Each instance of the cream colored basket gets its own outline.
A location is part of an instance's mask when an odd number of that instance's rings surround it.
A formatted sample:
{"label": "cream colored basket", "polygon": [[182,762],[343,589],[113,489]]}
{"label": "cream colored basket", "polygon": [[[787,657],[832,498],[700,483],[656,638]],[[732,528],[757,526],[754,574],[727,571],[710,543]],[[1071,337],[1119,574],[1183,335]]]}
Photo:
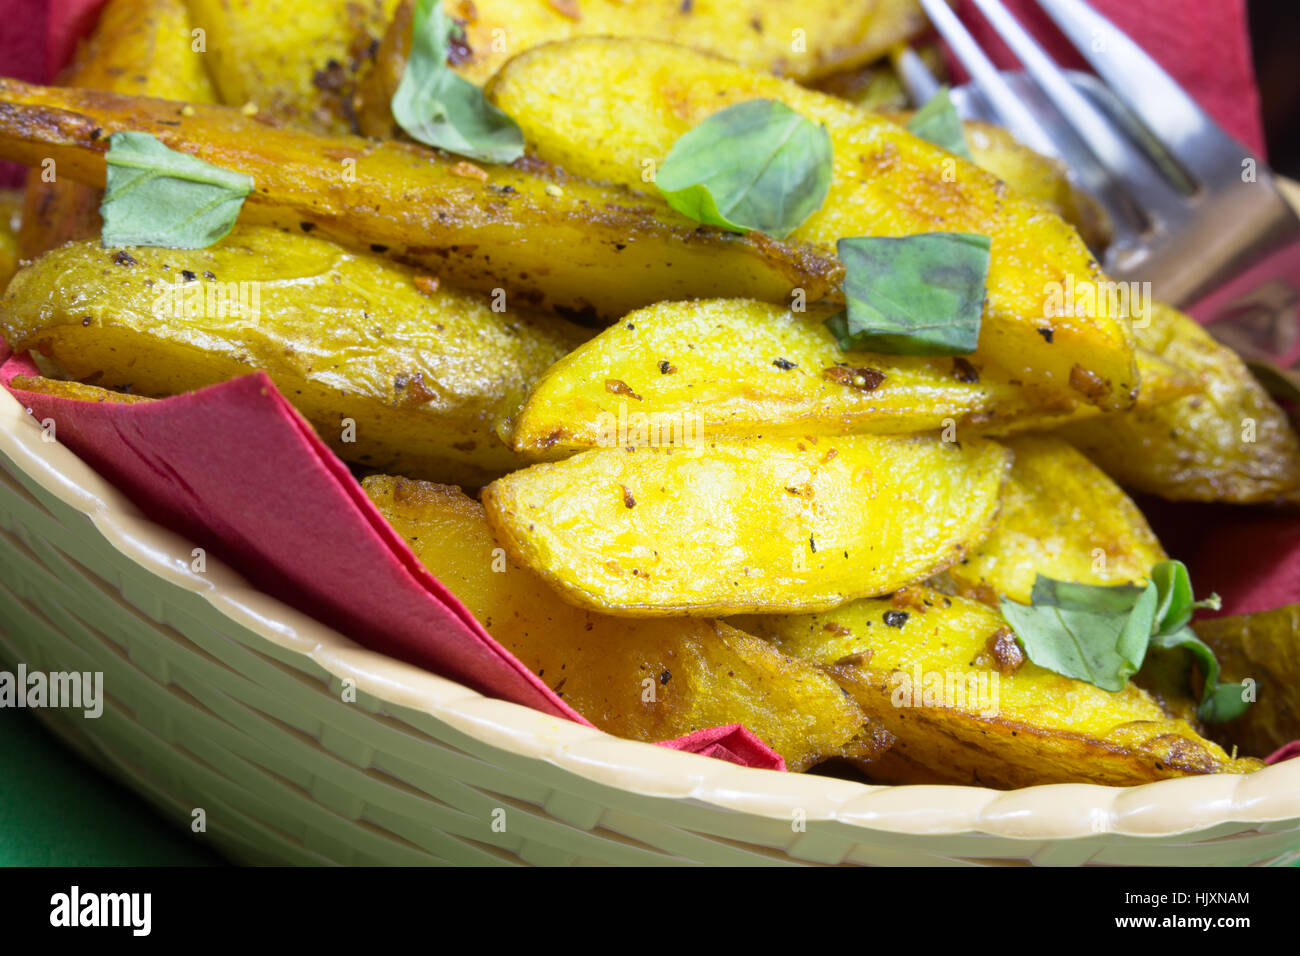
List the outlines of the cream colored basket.
{"label": "cream colored basket", "polygon": [[960,787],[872,787],[836,779],[756,770],[620,739],[496,699],[361,648],[333,630],[252,589],[232,571],[209,560],[205,574],[190,571],[191,544],[149,522],[124,498],[65,448],[43,440],[38,424],[0,388],[0,664],[50,671],[103,671],[106,704],[102,718],[86,719],[77,711],[33,711],[84,755],[128,783],[183,826],[202,808],[207,839],[234,860],[253,863],[338,864],[674,864],[1229,864],[1290,862],[1300,856],[1300,759],[1255,774],[1177,779],[1130,789],[1068,784],[1006,792]]}

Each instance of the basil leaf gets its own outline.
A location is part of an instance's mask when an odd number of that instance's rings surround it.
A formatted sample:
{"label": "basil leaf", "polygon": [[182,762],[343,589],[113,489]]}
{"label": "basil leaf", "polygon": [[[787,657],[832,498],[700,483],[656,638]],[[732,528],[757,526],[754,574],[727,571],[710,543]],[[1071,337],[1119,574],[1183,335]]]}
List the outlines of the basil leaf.
{"label": "basil leaf", "polygon": [[1122,690],[1129,678],[1141,668],[1154,619],[1158,592],[1150,585],[1138,594],[1127,611],[1116,611],[1106,607],[1089,610],[1076,603],[1022,605],[1005,598],[1001,601],[1003,615],[1014,631],[1029,659],[1041,667],[1066,676],[1082,680],[1112,692]]}
{"label": "basil leaf", "polygon": [[111,135],[106,156],[106,186],[100,210],[103,221],[101,240],[103,247],[150,246],[183,249],[205,248],[225,236],[234,225],[246,196],[253,191],[253,180],[247,175],[217,167],[190,155],[169,149],[152,135],[125,130]]}
{"label": "basil leaf", "polygon": [[842,350],[912,355],[963,355],[975,351],[979,335],[992,242],[988,236],[960,233],[931,233],[896,238],[866,237],[840,239],[836,248],[846,271],[844,286],[848,309],[826,321]]}
{"label": "basil leaf", "polygon": [[1204,683],[1197,713],[1200,720],[1210,724],[1226,722],[1240,716],[1249,708],[1250,701],[1244,699],[1244,686],[1240,683],[1219,683],[1220,666],[1212,650],[1198,638],[1189,627],[1184,626],[1174,632],[1152,636],[1151,647],[1163,650],[1185,650],[1198,666],[1204,676]]}
{"label": "basil leaf", "polygon": [[776,238],[785,238],[823,204],[830,188],[834,165],[829,132],[779,101],[758,99],[737,104],[715,113],[677,139],[655,178],[658,189],[672,208],[696,221],[738,232],[755,230]]}
{"label": "basil leaf", "polygon": [[1169,634],[1184,628],[1191,620],[1194,610],[1201,608],[1211,608],[1217,610],[1221,605],[1218,595],[1213,593],[1207,600],[1195,601],[1190,580],[1185,564],[1178,561],[1162,561],[1153,568],[1150,577],[1162,595],[1157,614],[1157,633]]}
{"label": "basil leaf", "polygon": [[962,122],[952,103],[947,86],[943,86],[927,103],[913,115],[906,125],[907,129],[915,135],[943,148],[969,161],[974,161],[966,141]]}
{"label": "basil leaf", "polygon": [[509,116],[485,98],[480,88],[456,74],[447,63],[450,34],[461,30],[443,11],[441,0],[416,0],[410,53],[399,84],[390,104],[394,118],[404,131],[417,141],[459,155],[491,163],[509,163],[523,155],[524,142],[521,130]]}
{"label": "basil leaf", "polygon": [[1111,692],[1122,690],[1128,678],[1139,671],[1150,652],[1186,651],[1206,676],[1197,713],[1205,723],[1219,723],[1240,716],[1249,706],[1242,684],[1221,684],[1218,679],[1221,669],[1211,649],[1198,639],[1188,624],[1196,608],[1221,606],[1217,595],[1196,602],[1186,568],[1180,561],[1162,561],[1153,567],[1146,586],[1097,586],[1056,580],[1037,575],[1028,607],[1005,598],[1000,602],[1003,615],[1030,660],[1045,669],[1088,682]]}

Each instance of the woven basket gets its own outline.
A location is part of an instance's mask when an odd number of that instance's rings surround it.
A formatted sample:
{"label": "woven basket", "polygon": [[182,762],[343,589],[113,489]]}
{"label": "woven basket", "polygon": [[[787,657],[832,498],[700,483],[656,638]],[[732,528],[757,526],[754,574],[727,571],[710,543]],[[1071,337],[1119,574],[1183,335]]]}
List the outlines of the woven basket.
{"label": "woven basket", "polygon": [[98,720],[65,709],[33,711],[80,752],[147,797],[163,812],[188,827],[201,807],[208,841],[237,862],[307,864],[785,864],[1277,864],[1300,858],[1300,759],[1251,774],[1175,779],[1129,789],[1064,784],[1009,792],[957,786],[873,787],[837,779],[755,770],[621,739],[494,698],[361,648],[338,633],[251,588],[231,570],[210,559],[205,574],[190,571],[191,544],[153,524],[66,448],[43,440],[40,428],[13,397],[0,388],[0,665],[47,671],[103,671],[105,708]]}

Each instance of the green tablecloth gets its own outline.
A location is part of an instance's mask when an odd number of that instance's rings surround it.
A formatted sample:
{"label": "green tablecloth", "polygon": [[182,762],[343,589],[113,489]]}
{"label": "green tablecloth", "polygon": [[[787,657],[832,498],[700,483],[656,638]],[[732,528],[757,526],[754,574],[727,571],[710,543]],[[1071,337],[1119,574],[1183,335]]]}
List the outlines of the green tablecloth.
{"label": "green tablecloth", "polygon": [[25,711],[0,708],[0,866],[220,865],[223,860],[186,831],[162,818],[146,801],[79,758]]}

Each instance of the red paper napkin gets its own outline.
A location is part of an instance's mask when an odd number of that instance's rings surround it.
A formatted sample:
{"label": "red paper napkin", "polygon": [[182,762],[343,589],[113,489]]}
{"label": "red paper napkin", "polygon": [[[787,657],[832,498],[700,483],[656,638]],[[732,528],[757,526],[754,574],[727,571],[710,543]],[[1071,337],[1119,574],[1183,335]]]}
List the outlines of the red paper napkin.
{"label": "red paper napkin", "polygon": [[[499,645],[421,564],[373,507],[344,465],[325,447],[263,374],[154,403],[134,405],[86,403],[15,391],[36,416],[55,419],[59,439],[129,495],[146,514],[222,557],[260,588],[337,627],[361,643],[504,698],[585,723],[573,710]],[[1189,0],[1176,4],[1154,0],[1097,0],[1096,6],[1146,47],[1228,128],[1257,149],[1262,146],[1243,6],[1238,0]],[[1223,553],[1220,537],[1192,536],[1175,553],[1192,556],[1198,588],[1218,590],[1225,598],[1225,612],[1265,608],[1300,601],[1300,579],[1293,556],[1300,553],[1300,521],[1293,527],[1238,511],[1223,531],[1259,565],[1250,575]],[[51,0],[47,10],[36,0],[0,0],[0,73],[47,81],[94,19],[103,0]],[[784,769],[782,759],[741,726],[704,730],[664,744],[748,765]],[[1069,48],[1030,3],[1012,2],[1056,53]],[[25,357],[11,357],[0,370],[0,383],[32,368]],[[976,17],[970,18],[975,31],[987,30]],[[1184,529],[1205,531],[1209,526],[1187,524]]]}

